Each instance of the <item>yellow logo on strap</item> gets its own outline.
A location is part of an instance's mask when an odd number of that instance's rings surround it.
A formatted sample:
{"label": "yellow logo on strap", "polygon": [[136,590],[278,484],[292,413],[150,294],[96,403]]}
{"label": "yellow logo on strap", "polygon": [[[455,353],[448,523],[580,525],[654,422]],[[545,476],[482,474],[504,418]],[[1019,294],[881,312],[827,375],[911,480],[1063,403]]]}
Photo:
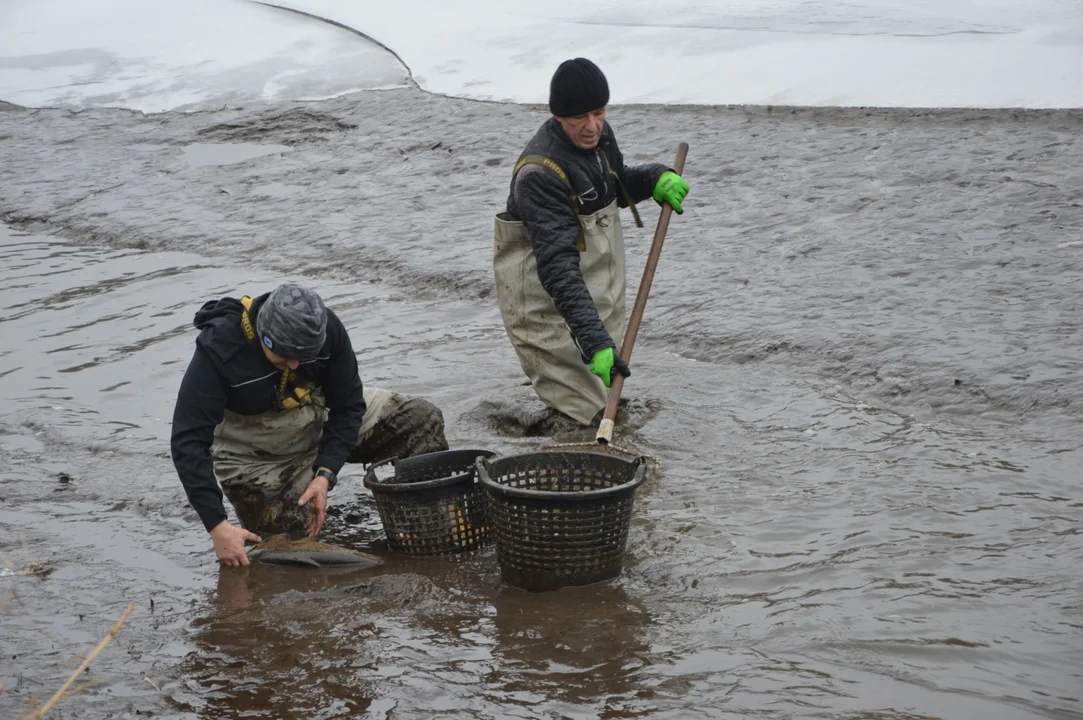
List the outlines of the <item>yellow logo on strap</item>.
{"label": "yellow logo on strap", "polygon": [[[295,409],[312,403],[311,390],[303,387],[291,386],[300,378],[291,370],[287,369],[282,371],[282,377],[277,391],[279,409]],[[254,300],[249,296],[243,296],[241,302],[244,308],[241,320],[242,328],[249,342],[256,342],[257,336],[250,317],[250,309]]]}
{"label": "yellow logo on strap", "polygon": [[243,296],[241,300],[244,309],[242,313],[242,327],[248,340],[251,341],[256,341],[256,334],[252,324],[249,312],[253,301],[250,296]]}

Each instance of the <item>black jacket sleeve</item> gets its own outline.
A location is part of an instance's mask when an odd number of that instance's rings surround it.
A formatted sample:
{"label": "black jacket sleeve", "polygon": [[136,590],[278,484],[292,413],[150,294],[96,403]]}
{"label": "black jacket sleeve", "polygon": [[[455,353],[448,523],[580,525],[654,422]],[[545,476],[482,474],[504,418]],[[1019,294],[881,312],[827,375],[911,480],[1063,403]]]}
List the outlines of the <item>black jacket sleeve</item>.
{"label": "black jacket sleeve", "polygon": [[524,223],[531,241],[542,286],[553,299],[586,361],[598,350],[615,346],[601,320],[582,274],[578,248],[579,226],[567,188],[554,173],[541,167],[527,166],[517,176],[514,190],[518,217]]}
{"label": "black jacket sleeve", "polygon": [[[623,168],[625,175],[622,179],[634,202],[639,203],[652,198],[655,186],[660,178],[669,168],[660,164],[646,164]],[[622,202],[621,207],[626,205]]]}
{"label": "black jacket sleeve", "polygon": [[326,406],[329,412],[328,419],[324,426],[319,452],[313,468],[326,467],[337,473],[341,468],[358,441],[359,432],[366,410],[362,382],[359,376],[356,358],[347,332],[336,316],[328,314],[328,335],[334,337],[331,353],[323,383]]}
{"label": "black jacket sleeve", "polygon": [[204,350],[198,346],[182,380],[174,412],[171,435],[171,452],[173,461],[190,503],[208,531],[227,519],[221,492],[214,474],[211,453],[215,427],[222,421],[228,397],[228,383],[220,375]]}
{"label": "black jacket sleeve", "polygon": [[[654,189],[659,179],[669,168],[664,165],[655,163],[632,166],[626,166],[621,152],[611,129],[607,126],[607,130],[612,138],[609,148],[609,161],[632,198],[633,202],[639,203],[652,198]],[[618,203],[620,207],[627,207],[627,203],[622,194],[618,194]]]}

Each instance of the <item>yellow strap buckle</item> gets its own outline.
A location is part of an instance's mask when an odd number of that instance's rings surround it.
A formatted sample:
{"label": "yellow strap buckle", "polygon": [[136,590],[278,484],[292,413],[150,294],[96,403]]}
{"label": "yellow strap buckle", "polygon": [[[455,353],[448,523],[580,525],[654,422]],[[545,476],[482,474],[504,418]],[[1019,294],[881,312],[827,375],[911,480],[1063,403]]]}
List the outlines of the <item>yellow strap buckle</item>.
{"label": "yellow strap buckle", "polygon": [[299,387],[294,387],[293,390],[294,397],[283,397],[280,404],[283,409],[295,409],[307,405],[312,404],[313,400],[311,394],[311,389]]}

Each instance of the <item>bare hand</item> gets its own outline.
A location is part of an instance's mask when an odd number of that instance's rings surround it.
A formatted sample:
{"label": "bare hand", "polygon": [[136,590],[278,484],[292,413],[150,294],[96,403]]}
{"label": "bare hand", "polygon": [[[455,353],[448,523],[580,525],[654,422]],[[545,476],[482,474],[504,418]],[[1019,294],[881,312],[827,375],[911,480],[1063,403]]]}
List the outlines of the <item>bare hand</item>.
{"label": "bare hand", "polygon": [[228,521],[224,520],[216,526],[210,532],[217,557],[220,563],[231,566],[249,566],[249,560],[245,550],[245,541],[262,542],[260,537],[245,529],[231,525]]}
{"label": "bare hand", "polygon": [[305,506],[311,499],[312,503],[306,528],[309,537],[318,537],[324,525],[329,485],[327,478],[320,476],[315,476],[298,502],[298,506]]}

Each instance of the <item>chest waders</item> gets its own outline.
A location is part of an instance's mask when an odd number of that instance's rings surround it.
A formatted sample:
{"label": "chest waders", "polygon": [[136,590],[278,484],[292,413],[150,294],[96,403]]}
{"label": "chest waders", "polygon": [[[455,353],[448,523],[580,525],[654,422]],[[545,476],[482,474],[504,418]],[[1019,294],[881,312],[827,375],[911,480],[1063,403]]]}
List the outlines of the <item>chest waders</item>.
{"label": "chest waders", "polygon": [[[532,245],[525,225],[500,213],[495,217],[494,240],[494,272],[497,298],[505,328],[521,364],[536,393],[547,405],[568,415],[584,425],[590,425],[607,400],[607,390],[601,379],[591,373],[552,298],[541,284]],[[525,164],[539,164],[556,173],[567,186],[579,225],[580,270],[604,326],[619,348],[623,340],[626,314],[626,280],[625,251],[617,201],[590,215],[578,214],[579,203],[566,174],[548,158],[527,155],[515,168],[516,174]]]}

